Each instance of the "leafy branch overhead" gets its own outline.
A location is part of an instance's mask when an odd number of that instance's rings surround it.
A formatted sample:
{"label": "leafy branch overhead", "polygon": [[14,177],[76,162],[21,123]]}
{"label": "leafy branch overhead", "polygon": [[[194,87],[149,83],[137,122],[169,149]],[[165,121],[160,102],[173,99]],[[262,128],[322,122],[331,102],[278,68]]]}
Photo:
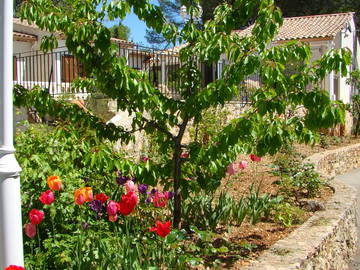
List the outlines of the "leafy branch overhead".
{"label": "leafy branch overhead", "polygon": [[[282,23],[281,13],[272,0],[236,0],[231,4],[223,3],[214,10],[214,19],[206,22],[201,28],[193,19],[199,11],[196,1],[181,1],[187,8],[189,19],[181,29],[167,21],[160,8],[147,1],[73,1],[70,11],[65,12],[48,0],[28,0],[23,5],[21,17],[51,32],[65,33],[67,49],[83,63],[88,79],[79,83],[79,87],[86,87],[90,81],[94,89],[117,101],[119,110],[126,110],[135,116],[132,124],[133,130],[143,130],[147,133],[154,134],[162,152],[166,154],[157,180],[166,183],[173,183],[175,193],[174,210],[174,225],[179,225],[181,213],[181,198],[193,190],[216,188],[225,174],[226,166],[235,159],[237,154],[254,152],[260,155],[276,153],[284,143],[290,140],[312,143],[316,140],[316,129],[331,126],[344,120],[344,105],[330,101],[327,91],[321,88],[321,82],[330,71],[334,70],[342,75],[347,73],[347,67],[352,61],[348,50],[330,51],[317,61],[310,63],[311,51],[307,45],[292,42],[278,47],[271,47],[271,43]],[[102,23],[107,16],[112,20],[122,20],[131,9],[143,21],[172,44],[183,43],[187,44],[179,53],[181,64],[179,75],[180,84],[177,90],[182,99],[176,100],[169,98],[150,83],[145,73],[128,67],[125,58],[118,56],[116,46],[110,40],[110,31]],[[191,123],[196,124],[202,121],[203,112],[209,108],[221,106],[230,101],[238,94],[238,87],[245,78],[254,73],[260,74],[262,85],[252,94],[252,107],[232,121],[206,146],[195,141],[185,144],[183,138]],[[224,69],[220,78],[205,86],[202,82],[201,63],[216,63],[224,54],[230,63]],[[43,113],[50,110],[61,119],[65,109],[52,105],[50,99],[44,95],[34,98],[32,94],[21,91],[25,104],[35,106]],[[118,138],[128,142],[131,136],[122,129],[99,123],[93,119],[89,127],[103,130],[97,134],[110,139]],[[257,6],[256,20],[250,36],[239,36],[233,32],[237,27],[253,18]],[[44,51],[56,47],[56,39],[48,36],[41,45]],[[290,75],[285,68],[290,61],[298,63]],[[95,117],[79,112],[82,117],[70,117],[74,121]],[[189,159],[180,158],[183,151],[189,151]],[[293,117],[288,117],[289,111],[294,111]],[[76,116],[75,109],[70,112]],[[182,181],[190,178],[194,181]],[[306,90],[310,84],[312,89]],[[46,106],[41,100],[46,100]]]}

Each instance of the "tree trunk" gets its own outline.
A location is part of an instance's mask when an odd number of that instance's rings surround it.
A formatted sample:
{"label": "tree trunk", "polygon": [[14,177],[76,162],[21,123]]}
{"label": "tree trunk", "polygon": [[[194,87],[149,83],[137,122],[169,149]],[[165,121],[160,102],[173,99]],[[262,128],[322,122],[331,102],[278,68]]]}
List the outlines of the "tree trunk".
{"label": "tree trunk", "polygon": [[174,199],[173,224],[174,228],[178,228],[179,230],[181,223],[181,203],[182,199],[181,188],[181,173],[182,161],[181,157],[182,147],[181,143],[189,120],[186,116],[182,123],[179,127],[179,132],[177,138],[176,136],[174,154],[173,158],[174,166],[173,177]]}
{"label": "tree trunk", "polygon": [[180,188],[181,174],[181,163],[180,154],[181,148],[177,145],[175,150],[173,159],[174,163],[173,181],[174,194],[174,201],[173,222],[173,226],[178,229],[180,228],[181,216],[181,192]]}

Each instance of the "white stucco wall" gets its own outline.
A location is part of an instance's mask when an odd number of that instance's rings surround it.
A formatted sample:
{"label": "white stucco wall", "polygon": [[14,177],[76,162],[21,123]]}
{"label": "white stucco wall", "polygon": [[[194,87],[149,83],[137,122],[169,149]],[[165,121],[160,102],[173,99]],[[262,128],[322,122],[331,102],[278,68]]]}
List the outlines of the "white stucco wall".
{"label": "white stucco wall", "polygon": [[13,44],[13,53],[16,54],[22,53],[24,52],[28,52],[32,50],[32,43],[30,42],[14,41]]}
{"label": "white stucco wall", "polygon": [[[356,57],[354,53],[354,45],[355,39],[354,41],[355,24],[353,20],[349,22],[349,24],[336,36],[337,44],[337,48],[348,48],[352,53],[353,60]],[[348,76],[345,77],[339,76],[340,98],[344,103],[351,103],[352,88],[350,85],[346,84],[346,80],[350,77]],[[348,66],[348,70],[349,72],[353,70],[353,66],[352,64]]]}

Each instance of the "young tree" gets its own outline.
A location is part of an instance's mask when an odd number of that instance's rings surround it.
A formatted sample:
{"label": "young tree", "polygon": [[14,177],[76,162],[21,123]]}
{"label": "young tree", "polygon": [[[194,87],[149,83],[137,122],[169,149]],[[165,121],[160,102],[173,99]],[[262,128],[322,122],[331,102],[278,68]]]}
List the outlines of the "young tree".
{"label": "young tree", "polygon": [[[315,63],[310,63],[311,51],[308,46],[292,42],[278,47],[269,46],[282,22],[281,13],[272,0],[235,0],[232,6],[224,2],[216,8],[214,19],[208,21],[200,29],[192,17],[198,13],[196,0],[181,1],[187,8],[189,19],[181,29],[168,22],[159,8],[146,1],[129,0],[112,2],[104,1],[73,1],[71,13],[65,13],[48,0],[28,0],[21,12],[21,17],[51,32],[62,31],[66,37],[66,46],[84,65],[88,78],[82,81],[81,86],[96,89],[117,101],[119,110],[126,110],[135,115],[131,130],[104,123],[94,116],[53,99],[44,91],[28,91],[20,86],[16,87],[16,105],[34,106],[40,114],[47,114],[95,129],[99,137],[126,142],[134,138],[133,132],[140,130],[153,135],[161,151],[166,154],[161,161],[133,162],[126,160],[119,161],[121,170],[130,171],[140,181],[153,185],[160,183],[166,186],[172,185],[174,190],[174,226],[179,227],[181,219],[181,204],[182,198],[203,189],[210,191],[218,187],[229,163],[234,161],[239,153],[254,153],[261,156],[275,153],[290,139],[308,143],[315,142],[317,129],[329,127],[344,119],[344,106],[338,102],[331,102],[327,91],[320,88],[321,82],[331,69],[345,75],[352,58],[347,50],[330,51]],[[101,23],[106,15],[111,19],[123,19],[132,8],[138,17],[163,36],[168,42],[189,44],[180,51],[180,86],[176,89],[183,99],[177,100],[169,98],[150,83],[145,73],[132,69],[126,65],[126,59],[117,55],[117,47],[110,42],[110,31]],[[223,105],[237,94],[239,85],[248,75],[259,72],[263,83],[252,96],[252,106],[227,125],[218,136],[213,137],[210,144],[203,145],[196,141],[185,143],[183,137],[190,124],[201,121],[203,111],[209,108]],[[229,60],[229,65],[225,67],[221,78],[205,86],[201,82],[200,62],[217,62],[223,53]],[[242,37],[231,33],[238,25],[248,21],[258,4],[257,19],[250,36]],[[297,72],[287,75],[284,68],[289,58],[305,64],[297,66]],[[286,117],[288,109],[295,110],[301,106],[303,113],[290,118]],[[54,37],[47,37],[43,43],[43,49],[50,49],[53,45]],[[305,89],[310,84],[314,86],[312,90]],[[188,152],[190,157],[184,157],[183,152]]]}
{"label": "young tree", "polygon": [[126,40],[128,40],[130,36],[130,28],[125,25],[124,26],[121,22],[117,25],[115,25],[109,28],[111,35],[111,37]]}

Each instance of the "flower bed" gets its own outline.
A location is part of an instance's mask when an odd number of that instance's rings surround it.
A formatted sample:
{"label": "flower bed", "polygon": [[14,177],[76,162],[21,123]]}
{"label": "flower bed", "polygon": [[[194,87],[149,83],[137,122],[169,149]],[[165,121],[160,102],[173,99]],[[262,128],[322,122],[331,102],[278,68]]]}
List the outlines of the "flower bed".
{"label": "flower bed", "polygon": [[[338,270],[347,269],[351,258],[355,251],[358,236],[356,223],[357,191],[337,181],[333,180],[331,184],[336,191],[335,195],[326,203],[325,208],[327,210],[318,212],[299,228],[286,238],[279,241],[250,265],[242,269],[246,270],[297,269],[334,269]],[[340,173],[344,173],[354,168],[359,167],[360,157],[360,144],[357,144],[315,154],[307,159],[306,161],[314,163],[317,170],[325,176],[330,177]]]}

